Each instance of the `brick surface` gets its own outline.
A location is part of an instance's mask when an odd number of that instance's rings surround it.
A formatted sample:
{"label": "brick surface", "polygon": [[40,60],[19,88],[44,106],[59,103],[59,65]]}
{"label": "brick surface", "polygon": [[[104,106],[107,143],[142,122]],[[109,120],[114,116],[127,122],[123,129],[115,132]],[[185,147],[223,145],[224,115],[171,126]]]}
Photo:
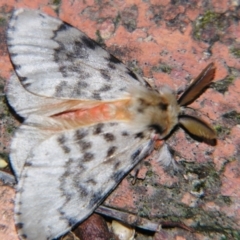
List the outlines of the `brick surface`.
{"label": "brick surface", "polygon": [[[19,123],[8,111],[3,93],[5,83],[9,77],[12,69],[6,46],[5,32],[11,12],[14,8],[25,7],[39,9],[53,16],[57,16],[83,31],[92,38],[105,44],[107,50],[123,61],[131,68],[145,77],[154,79],[156,86],[167,84],[176,90],[182,88],[204,68],[209,62],[214,62],[216,67],[215,83],[190,107],[198,109],[198,114],[203,119],[213,125],[218,133],[218,144],[214,147],[194,141],[185,135],[181,129],[174,133],[167,141],[174,150],[176,159],[179,163],[180,168],[176,173],[171,169],[164,169],[155,161],[154,154],[145,160],[143,177],[136,181],[135,185],[131,184],[132,176],[127,176],[113,193],[106,200],[104,204],[126,212],[130,212],[150,219],[155,222],[165,220],[182,222],[196,230],[192,233],[178,228],[163,230],[150,237],[156,239],[240,239],[240,179],[239,175],[240,165],[240,126],[240,43],[239,1],[157,1],[141,1],[137,0],[127,1],[118,0],[110,1],[60,1],[58,6],[55,1],[26,1],[2,0],[0,4],[0,110],[1,117],[0,148],[1,157],[6,159],[9,152],[9,143],[14,130]],[[12,201],[15,191],[9,190],[12,194],[6,194],[5,186],[0,186],[0,211],[6,211],[8,220],[0,217],[0,239],[17,239],[14,230],[11,212],[13,208]],[[142,236],[142,239],[149,239],[149,236]]]}

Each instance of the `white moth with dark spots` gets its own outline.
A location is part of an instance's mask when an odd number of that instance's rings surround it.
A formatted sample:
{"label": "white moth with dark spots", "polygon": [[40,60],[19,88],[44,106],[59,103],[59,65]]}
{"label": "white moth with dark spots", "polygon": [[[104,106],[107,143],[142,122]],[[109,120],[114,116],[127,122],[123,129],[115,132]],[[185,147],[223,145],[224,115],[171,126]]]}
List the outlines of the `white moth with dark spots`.
{"label": "white moth with dark spots", "polygon": [[116,186],[130,170],[153,150],[155,140],[165,138],[178,123],[191,134],[206,140],[214,140],[216,136],[213,130],[205,123],[198,119],[182,113],[182,108],[196,99],[207,85],[212,81],[215,70],[213,64],[209,64],[187,89],[178,100],[172,90],[167,87],[159,89],[152,89],[138,76],[132,72],[123,64],[80,31],[58,19],[53,18],[38,11],[19,9],[13,13],[9,26],[7,38],[9,53],[17,75],[12,76],[8,84],[7,97],[10,104],[20,116],[24,117],[24,122],[16,132],[12,142],[10,158],[17,181],[17,193],[15,203],[15,219],[19,234],[21,239],[41,240],[57,238],[70,230],[73,226],[87,218]]}

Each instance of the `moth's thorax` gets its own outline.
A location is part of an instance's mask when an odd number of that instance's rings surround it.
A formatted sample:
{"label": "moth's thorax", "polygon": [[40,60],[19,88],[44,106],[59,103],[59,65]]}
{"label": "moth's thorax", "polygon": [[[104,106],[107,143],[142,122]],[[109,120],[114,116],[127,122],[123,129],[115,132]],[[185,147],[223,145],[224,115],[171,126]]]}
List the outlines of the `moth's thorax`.
{"label": "moth's thorax", "polygon": [[134,127],[140,131],[144,131],[148,129],[154,129],[160,136],[162,138],[169,134],[178,121],[178,116],[180,109],[179,105],[178,105],[175,93],[168,87],[165,86],[157,91],[144,88],[138,88],[132,91],[133,99],[131,110],[133,117],[134,115],[133,121]]}

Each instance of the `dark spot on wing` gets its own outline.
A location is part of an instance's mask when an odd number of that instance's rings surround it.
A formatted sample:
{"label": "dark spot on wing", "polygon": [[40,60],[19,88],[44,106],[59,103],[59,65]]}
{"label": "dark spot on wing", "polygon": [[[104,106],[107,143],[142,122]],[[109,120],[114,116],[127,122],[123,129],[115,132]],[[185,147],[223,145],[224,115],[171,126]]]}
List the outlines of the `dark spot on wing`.
{"label": "dark spot on wing", "polygon": [[59,70],[65,78],[66,77],[73,77],[77,76],[77,77],[81,78],[80,82],[81,81],[83,81],[82,79],[85,79],[89,78],[90,76],[90,74],[84,71],[86,70],[82,69],[78,66],[71,64],[73,65],[63,65],[59,64],[60,66],[59,65]]}
{"label": "dark spot on wing", "polygon": [[85,182],[87,183],[95,186],[97,183],[93,178],[89,179]]}
{"label": "dark spot on wing", "polygon": [[125,131],[123,131],[122,134],[122,136],[127,136],[125,137],[129,136],[129,133]]}
{"label": "dark spot on wing", "polygon": [[140,139],[144,138],[144,133],[142,132],[138,132],[140,133],[135,134],[135,138],[140,138]]}
{"label": "dark spot on wing", "polygon": [[65,154],[67,154],[72,150],[68,147],[63,145],[64,146],[61,146]]}
{"label": "dark spot on wing", "polygon": [[[11,59],[13,59],[20,54],[16,53],[10,53]],[[9,50],[10,48],[9,43],[8,45]],[[9,42],[9,37],[8,40]],[[9,51],[11,51],[10,49]]]}
{"label": "dark spot on wing", "polygon": [[99,90],[100,92],[104,92],[108,91],[112,88],[111,85],[106,84],[102,86]]}
{"label": "dark spot on wing", "polygon": [[90,148],[91,148],[92,144],[91,142],[81,141],[78,142],[78,143],[80,146],[82,152],[83,150],[83,152]]}
{"label": "dark spot on wing", "polygon": [[58,27],[57,31],[61,32],[59,31],[65,31],[69,29],[70,28],[72,27],[68,24],[66,22],[65,24],[63,23]]}
{"label": "dark spot on wing", "polygon": [[86,51],[86,48],[82,41],[78,40],[75,40],[73,44],[74,46],[73,50],[77,50],[78,47],[79,50],[78,51],[82,50],[81,51],[83,50]]}
{"label": "dark spot on wing", "polygon": [[60,65],[59,70],[61,73],[63,77],[68,77],[68,73],[66,68],[68,67],[64,66],[61,66]]}
{"label": "dark spot on wing", "polygon": [[101,97],[99,93],[98,92],[94,92],[92,95],[92,98],[97,100],[101,100]]}
{"label": "dark spot on wing", "polygon": [[[75,41],[73,45],[73,47],[72,51],[67,54],[66,54],[69,58],[70,62],[72,58],[72,57],[84,59],[88,58],[89,54],[86,49],[86,46],[80,41]],[[80,67],[79,65],[78,67]]]}
{"label": "dark spot on wing", "polygon": [[57,142],[61,145],[65,143],[66,141],[66,139],[64,135],[61,135],[57,138]]}
{"label": "dark spot on wing", "polygon": [[138,81],[139,81],[137,75],[133,72],[129,70],[128,70],[127,74],[133,78],[134,79]]}
{"label": "dark spot on wing", "polygon": [[166,111],[168,107],[168,104],[161,102],[158,104],[159,109],[164,110],[162,111]]}
{"label": "dark spot on wing", "polygon": [[111,54],[110,55],[108,60],[113,63],[116,64],[120,64],[121,62],[121,61]]}
{"label": "dark spot on wing", "polygon": [[112,175],[111,179],[112,178],[116,183],[121,182],[119,181],[123,178],[122,177],[127,173],[121,170],[120,170],[116,172]]}
{"label": "dark spot on wing", "polygon": [[24,82],[25,82],[29,79],[27,77],[23,77],[19,76],[18,77],[23,84],[24,86]]}
{"label": "dark spot on wing", "polygon": [[83,162],[87,162],[91,161],[94,157],[94,156],[95,155],[90,152],[86,152],[85,154],[84,152],[83,158]]}
{"label": "dark spot on wing", "polygon": [[108,142],[114,141],[115,140],[115,136],[114,135],[110,133],[107,133],[103,135],[105,140]]}
{"label": "dark spot on wing", "polygon": [[93,50],[97,47],[98,47],[98,44],[97,43],[86,36],[82,36],[81,39],[84,44],[89,48]]}
{"label": "dark spot on wing", "polygon": [[111,79],[111,75],[109,71],[106,69],[100,69],[100,73],[103,78],[108,81]]}
{"label": "dark spot on wing", "polygon": [[88,87],[88,83],[85,82],[84,79],[85,81],[84,77],[81,77],[81,75],[86,75],[84,74],[80,74],[80,79],[82,80],[79,80],[73,87],[73,91],[72,93],[73,99],[75,95],[77,98],[82,95],[85,95],[82,92],[83,89]]}
{"label": "dark spot on wing", "polygon": [[[24,191],[23,187],[19,188],[17,188],[16,192],[19,193],[23,193]],[[19,202],[19,204],[22,204],[22,202]],[[21,177],[23,177],[22,175]],[[25,179],[25,176],[24,177]]]}
{"label": "dark spot on wing", "polygon": [[[57,64],[58,64],[59,68],[59,70],[64,77],[74,77],[77,79],[90,78],[84,70],[86,68],[80,64],[79,65],[79,60],[83,59],[82,62],[83,60],[88,59],[89,55],[87,47],[84,43],[79,40],[74,41],[72,44],[69,44],[61,41],[61,36],[62,35],[58,35],[58,29],[57,31],[56,29],[54,38],[52,39],[58,43],[58,47],[56,49],[55,47],[54,55],[54,59]],[[63,24],[62,29],[65,30],[63,29],[69,25]],[[60,40],[58,39],[59,37],[60,36]],[[71,27],[70,24],[69,27]]]}
{"label": "dark spot on wing", "polygon": [[63,44],[61,43],[59,43],[59,46],[54,49],[54,58],[55,62],[60,63],[62,59],[60,58],[64,55],[65,55],[64,53],[65,49]]}
{"label": "dark spot on wing", "polygon": [[121,163],[122,162],[119,161],[115,162],[114,166],[114,170],[116,170],[120,167]]}
{"label": "dark spot on wing", "polygon": [[137,149],[131,156],[131,161],[132,159],[133,163],[140,154],[141,153],[141,149]]}
{"label": "dark spot on wing", "polygon": [[66,144],[66,139],[64,135],[61,135],[61,136],[57,138],[57,141],[62,149],[65,154],[66,152],[66,154],[70,152],[71,150],[68,146],[64,145]]}
{"label": "dark spot on wing", "polygon": [[119,91],[126,91],[127,88],[125,87],[121,87],[123,88],[119,88]]}
{"label": "dark spot on wing", "polygon": [[[11,29],[12,32],[16,31],[16,27],[14,26],[9,26],[8,29],[9,32]],[[7,39],[9,40],[13,40],[13,38],[8,37]],[[13,46],[11,45],[7,44],[9,45],[7,46]]]}
{"label": "dark spot on wing", "polygon": [[93,130],[93,134],[96,135],[100,134],[102,131],[103,126],[104,128],[104,124],[102,123],[100,123],[96,125]]}
{"label": "dark spot on wing", "polygon": [[66,161],[66,166],[68,166],[76,161],[75,160],[75,159],[71,157]]}
{"label": "dark spot on wing", "polygon": [[61,216],[65,216],[65,212],[59,209],[58,211]]}
{"label": "dark spot on wing", "polygon": [[19,70],[21,67],[21,65],[14,64],[14,66],[15,70]]}
{"label": "dark spot on wing", "polygon": [[[77,83],[77,87],[82,88],[86,88],[90,85],[88,83],[82,80],[81,80]],[[88,74],[88,77],[90,77],[90,74]],[[86,79],[86,77],[81,78],[84,79]]]}
{"label": "dark spot on wing", "polygon": [[11,16],[12,19],[17,20],[19,17],[19,15],[13,14]]}
{"label": "dark spot on wing", "polygon": [[75,225],[78,221],[77,219],[73,218],[67,218],[68,223],[69,227],[71,227]]}
{"label": "dark spot on wing", "polygon": [[[16,56],[20,55],[17,53],[11,53],[11,49],[12,45],[9,43],[8,42],[8,46],[11,59],[12,61]],[[9,41],[14,40],[12,38],[8,37],[7,36],[7,41]]]}
{"label": "dark spot on wing", "polygon": [[94,194],[93,195],[89,203],[88,208],[91,209],[97,204],[98,204],[103,200],[104,196],[102,195],[102,191],[99,191]]}
{"label": "dark spot on wing", "polygon": [[[79,173],[83,173],[86,170],[86,167],[80,161],[77,167],[78,168],[78,171]],[[81,160],[80,160],[81,161]]]}
{"label": "dark spot on wing", "polygon": [[65,81],[63,81],[57,85],[55,89],[55,93],[56,97],[60,97],[66,88],[67,86],[67,82]]}
{"label": "dark spot on wing", "polygon": [[80,196],[84,198],[84,197],[88,196],[89,192],[88,192],[87,188],[81,185],[78,185],[75,187],[79,189]]}
{"label": "dark spot on wing", "polygon": [[[61,180],[59,181],[66,181],[64,180],[72,175],[72,172],[68,169],[64,171],[64,172],[59,179]],[[66,167],[66,164],[65,165]]]}
{"label": "dark spot on wing", "polygon": [[44,19],[47,17],[43,14],[41,13],[40,13],[39,12],[39,16]]}
{"label": "dark spot on wing", "polygon": [[103,164],[107,165],[107,164],[112,167],[113,165],[113,163],[114,165],[116,161],[117,161],[115,157],[110,157],[106,159],[103,163]]}
{"label": "dark spot on wing", "polygon": [[76,131],[74,135],[74,139],[77,141],[81,140],[87,136],[88,134],[88,132],[84,130],[80,129]]}
{"label": "dark spot on wing", "polygon": [[24,166],[28,166],[26,167],[32,166],[32,163],[30,162],[25,162]]}
{"label": "dark spot on wing", "polygon": [[111,69],[114,70],[116,69],[116,65],[110,62],[106,65]]}
{"label": "dark spot on wing", "polygon": [[115,146],[110,146],[112,147],[108,147],[110,148],[108,149],[106,157],[108,158],[112,156],[115,152],[117,149],[117,147]]}
{"label": "dark spot on wing", "polygon": [[120,123],[114,122],[110,122],[109,125],[112,126],[116,126]]}
{"label": "dark spot on wing", "polygon": [[164,129],[158,124],[152,124],[148,126],[149,128],[154,130],[158,133],[160,134],[163,133]]}
{"label": "dark spot on wing", "polygon": [[27,239],[27,235],[26,234],[22,234],[21,237],[23,239]]}
{"label": "dark spot on wing", "polygon": [[25,77],[18,76],[18,77],[23,84],[24,84],[24,82],[28,80],[28,79],[29,78]]}
{"label": "dark spot on wing", "polygon": [[[73,172],[77,172],[77,174],[81,173],[85,171],[85,168],[83,164],[82,163],[82,158],[78,157],[79,158],[71,158],[73,157],[69,158],[68,159],[65,163],[63,168],[65,169],[64,173],[60,176],[60,181],[65,182],[68,177],[73,175]],[[61,186],[63,185],[62,183]]]}
{"label": "dark spot on wing", "polygon": [[16,223],[16,228],[18,229],[22,229],[24,225],[23,223]]}

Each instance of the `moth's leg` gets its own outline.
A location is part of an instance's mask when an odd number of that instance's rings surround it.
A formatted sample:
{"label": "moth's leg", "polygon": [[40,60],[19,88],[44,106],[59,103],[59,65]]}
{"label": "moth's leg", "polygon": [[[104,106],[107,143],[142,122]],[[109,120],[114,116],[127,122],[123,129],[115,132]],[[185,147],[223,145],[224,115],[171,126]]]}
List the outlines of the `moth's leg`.
{"label": "moth's leg", "polygon": [[176,171],[178,168],[176,160],[175,162],[173,151],[169,145],[163,140],[158,138],[160,137],[156,134],[154,134],[153,133],[152,138],[154,141],[154,148],[156,151],[155,155],[154,156],[159,164],[166,168],[170,167],[172,166]]}
{"label": "moth's leg", "polygon": [[[137,179],[144,179],[145,173],[147,171],[145,165],[145,161],[144,161],[148,156],[140,162],[131,172],[131,174],[133,177],[132,184],[135,184]],[[159,153],[160,148],[165,145],[165,141],[160,139],[159,138],[158,134],[152,133],[151,138],[153,141],[154,139],[154,150],[157,150]],[[157,157],[158,159],[158,154]],[[155,158],[155,155],[154,156]]]}
{"label": "moth's leg", "polygon": [[142,177],[140,175],[140,170],[144,168],[144,160],[142,161],[131,171],[131,176],[132,174],[133,178],[131,182],[133,186],[135,184],[137,179],[142,179]]}

